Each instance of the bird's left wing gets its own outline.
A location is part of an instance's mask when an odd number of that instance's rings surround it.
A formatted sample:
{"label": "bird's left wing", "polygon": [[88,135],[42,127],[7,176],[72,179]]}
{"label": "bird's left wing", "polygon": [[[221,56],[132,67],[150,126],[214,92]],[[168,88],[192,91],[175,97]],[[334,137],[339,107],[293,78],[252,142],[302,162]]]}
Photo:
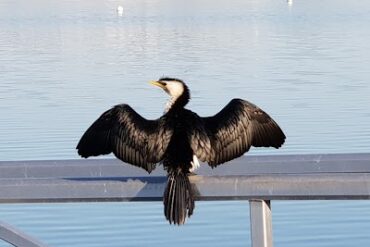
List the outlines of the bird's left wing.
{"label": "bird's left wing", "polygon": [[127,104],[120,104],[105,112],[89,127],[80,140],[76,148],[81,156],[85,158],[105,154],[114,153],[117,157],[123,161],[142,168],[150,172],[155,168],[155,164],[161,161],[171,138],[174,129],[169,126],[165,115],[157,120],[148,120],[142,117]]}
{"label": "bird's left wing", "polygon": [[[260,147],[272,147],[279,148],[284,142],[286,137],[276,122],[265,112],[255,105],[247,101],[239,99],[233,99],[218,113],[211,117],[205,117],[198,120],[203,122],[204,130],[199,132],[206,132],[211,146],[211,149],[206,152],[198,147],[192,146],[195,154],[200,160],[207,162],[213,167],[231,160],[240,156],[249,150],[251,146]],[[200,138],[193,133],[192,136],[193,138],[192,143],[196,143],[197,140],[205,140],[204,135]]]}

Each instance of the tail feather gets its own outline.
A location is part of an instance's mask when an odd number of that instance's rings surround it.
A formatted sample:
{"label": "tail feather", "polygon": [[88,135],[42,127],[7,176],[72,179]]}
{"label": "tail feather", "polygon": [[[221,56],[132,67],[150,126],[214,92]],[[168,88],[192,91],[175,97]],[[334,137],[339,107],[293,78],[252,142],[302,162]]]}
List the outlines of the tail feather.
{"label": "tail feather", "polygon": [[194,207],[194,200],[193,193],[189,179],[187,174],[180,170],[178,171],[168,173],[168,177],[167,186],[164,193],[164,213],[167,220],[172,224],[172,223],[180,225],[185,223],[186,216],[190,217],[192,215]]}

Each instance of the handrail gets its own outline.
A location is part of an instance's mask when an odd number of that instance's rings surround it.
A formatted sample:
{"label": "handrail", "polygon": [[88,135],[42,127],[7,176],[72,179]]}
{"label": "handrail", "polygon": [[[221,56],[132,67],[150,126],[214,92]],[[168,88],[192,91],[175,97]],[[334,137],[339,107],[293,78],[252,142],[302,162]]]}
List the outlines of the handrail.
{"label": "handrail", "polygon": [[[343,199],[347,200],[364,199],[370,199],[370,154],[327,154],[325,155],[291,155],[269,156],[246,156],[223,165],[216,169],[212,169],[204,165],[197,171],[199,175],[191,176],[190,180],[196,192],[196,200],[250,200],[252,246],[272,247],[271,200],[312,200],[319,199],[330,200]],[[166,181],[164,169],[158,168],[150,175],[139,169],[112,159],[94,159],[90,160],[34,161],[20,161],[0,162],[0,203],[8,203],[92,201],[161,201]],[[0,231],[0,239],[3,237]]]}
{"label": "handrail", "polygon": [[13,226],[7,223],[0,221],[0,238],[16,247],[47,247],[47,245],[21,231]]}

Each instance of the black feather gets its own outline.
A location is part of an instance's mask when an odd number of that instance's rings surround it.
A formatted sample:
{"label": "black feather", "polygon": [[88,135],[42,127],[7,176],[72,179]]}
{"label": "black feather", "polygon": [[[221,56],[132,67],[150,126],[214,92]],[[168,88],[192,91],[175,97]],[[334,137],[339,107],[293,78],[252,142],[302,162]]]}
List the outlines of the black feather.
{"label": "black feather", "polygon": [[164,201],[163,199],[164,207],[164,213],[166,218],[169,222],[174,224],[181,225],[185,223],[186,217],[190,217],[192,215],[194,207],[194,198],[192,188],[187,174],[183,172],[180,168],[179,170],[169,172],[168,177],[167,185],[164,194]]}
{"label": "black feather", "polygon": [[121,160],[142,168],[150,172],[155,168],[155,164],[161,161],[172,135],[173,128],[163,123],[167,121],[165,115],[157,120],[146,120],[138,114],[128,105],[123,104],[116,106],[102,114],[88,129],[81,138],[76,148],[81,156],[85,158],[104,154],[108,154],[112,152]]}
{"label": "black feather", "polygon": [[[286,137],[276,122],[265,112],[253,104],[247,101],[239,99],[233,99],[218,113],[211,117],[201,118],[198,122],[203,122],[203,128],[197,128],[202,133],[192,133],[192,145],[194,152],[200,160],[207,162],[213,167],[238,157],[242,155],[249,150],[251,146],[260,147],[272,147],[279,148],[284,142]],[[206,155],[204,155],[204,148],[202,151],[197,144],[198,138],[204,141],[208,138],[211,148],[206,150]],[[208,134],[206,136],[204,132]]]}

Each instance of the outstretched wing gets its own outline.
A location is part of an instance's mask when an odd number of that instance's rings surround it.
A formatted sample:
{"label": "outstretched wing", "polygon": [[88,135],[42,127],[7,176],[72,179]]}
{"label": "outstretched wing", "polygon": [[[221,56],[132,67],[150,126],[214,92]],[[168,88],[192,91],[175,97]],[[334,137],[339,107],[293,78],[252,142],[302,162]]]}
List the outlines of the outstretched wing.
{"label": "outstretched wing", "polygon": [[167,123],[165,115],[157,120],[147,120],[141,116],[128,105],[123,104],[116,106],[102,114],[86,131],[79,142],[76,148],[81,156],[85,158],[105,154],[114,153],[117,157],[123,161],[142,168],[150,172],[155,168],[155,164],[161,161],[172,135],[173,130]]}
{"label": "outstretched wing", "polygon": [[[218,113],[211,117],[207,117],[203,118],[204,125],[209,137],[212,151],[202,160],[208,162],[210,166],[214,167],[218,165],[238,157],[240,156],[249,150],[251,146],[260,147],[272,147],[279,148],[284,142],[286,137],[281,129],[275,121],[266,113],[255,105],[247,101],[239,99],[233,99]],[[199,149],[194,151],[196,155],[201,154],[204,156],[204,151]]]}

